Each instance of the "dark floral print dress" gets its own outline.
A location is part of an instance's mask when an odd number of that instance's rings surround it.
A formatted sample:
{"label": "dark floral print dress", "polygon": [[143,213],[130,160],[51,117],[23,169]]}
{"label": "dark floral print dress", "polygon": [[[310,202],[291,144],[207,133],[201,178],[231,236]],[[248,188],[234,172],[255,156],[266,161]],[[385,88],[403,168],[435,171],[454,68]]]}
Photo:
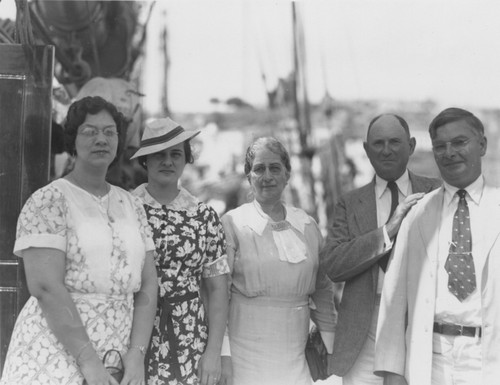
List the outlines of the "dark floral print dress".
{"label": "dark floral print dress", "polygon": [[204,307],[200,297],[201,278],[213,277],[228,273],[229,269],[227,261],[225,240],[223,230],[217,214],[211,207],[201,202],[183,188],[174,200],[167,206],[159,204],[148,192],[146,188],[147,184],[142,184],[133,193],[143,201],[148,220],[152,230],[155,247],[155,260],[158,276],[159,288],[158,307],[150,346],[147,355],[147,384],[195,384],[199,381],[196,374],[199,360],[205,349],[208,338],[208,330]]}

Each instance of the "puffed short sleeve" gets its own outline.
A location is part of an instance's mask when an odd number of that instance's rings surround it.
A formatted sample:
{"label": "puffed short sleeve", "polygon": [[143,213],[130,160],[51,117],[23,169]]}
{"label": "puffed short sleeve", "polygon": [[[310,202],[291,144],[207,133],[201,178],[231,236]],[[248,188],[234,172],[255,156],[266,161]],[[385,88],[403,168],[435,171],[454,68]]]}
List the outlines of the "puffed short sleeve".
{"label": "puffed short sleeve", "polygon": [[206,263],[204,264],[203,275],[204,278],[217,276],[229,273],[229,267],[226,254],[226,242],[223,228],[217,213],[211,208],[207,208],[205,215],[207,219],[207,232]]}
{"label": "puffed short sleeve", "polygon": [[155,249],[151,227],[149,226],[148,222],[143,203],[138,197],[133,197],[133,202],[136,212],[138,220],[139,228],[140,233],[143,241],[146,247],[146,251],[154,251]]}
{"label": "puffed short sleeve", "polygon": [[20,257],[23,257],[23,251],[32,247],[37,247],[54,248],[66,252],[67,234],[67,218],[68,208],[66,200],[61,191],[56,187],[52,185],[48,185],[38,190],[32,194],[25,204],[18,218],[17,226],[16,241],[14,247],[14,254]]}

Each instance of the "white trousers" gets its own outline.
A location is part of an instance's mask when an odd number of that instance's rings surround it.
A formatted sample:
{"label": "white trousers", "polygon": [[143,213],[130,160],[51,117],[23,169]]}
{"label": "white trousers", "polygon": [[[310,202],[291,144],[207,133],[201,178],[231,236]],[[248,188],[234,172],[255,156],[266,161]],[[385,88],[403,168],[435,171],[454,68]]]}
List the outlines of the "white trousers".
{"label": "white trousers", "polygon": [[379,309],[379,305],[377,304],[374,309],[370,329],[368,335],[361,351],[354,365],[344,377],[342,377],[343,385],[383,385],[383,378],[373,374],[374,369],[375,349],[375,339]]}
{"label": "white trousers", "polygon": [[456,336],[450,336],[434,333],[433,338],[432,384],[433,385],[478,385],[481,381],[481,366],[482,362],[481,355],[481,341],[479,337]]}

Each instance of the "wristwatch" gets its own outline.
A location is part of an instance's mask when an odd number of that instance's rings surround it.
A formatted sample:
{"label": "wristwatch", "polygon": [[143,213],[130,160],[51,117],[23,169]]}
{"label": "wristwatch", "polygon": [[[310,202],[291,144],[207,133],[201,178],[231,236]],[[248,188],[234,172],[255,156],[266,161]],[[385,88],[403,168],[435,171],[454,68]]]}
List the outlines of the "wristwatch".
{"label": "wristwatch", "polygon": [[130,347],[129,345],[129,350],[134,348],[137,349],[144,355],[146,354],[146,346],[140,345],[131,345]]}

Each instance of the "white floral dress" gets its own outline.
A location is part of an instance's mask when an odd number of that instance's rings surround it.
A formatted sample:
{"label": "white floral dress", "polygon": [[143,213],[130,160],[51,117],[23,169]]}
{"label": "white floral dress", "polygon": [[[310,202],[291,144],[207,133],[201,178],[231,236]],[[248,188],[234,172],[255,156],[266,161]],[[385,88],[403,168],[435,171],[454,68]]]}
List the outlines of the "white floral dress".
{"label": "white floral dress", "polygon": [[161,205],[150,195],[144,183],[132,193],[143,201],[155,244],[155,261],[158,275],[159,287],[158,307],[150,346],[147,357],[147,383],[175,385],[180,384],[198,384],[198,379],[196,373],[199,360],[205,349],[208,337],[208,330],[204,307],[200,297],[201,278],[213,277],[228,273],[230,268],[227,262],[225,239],[222,226],[216,212],[209,206],[201,202],[185,189],[181,189],[177,197],[168,205]]}
{"label": "white floral dress", "polygon": [[[107,350],[116,349],[123,353],[127,350],[132,325],[133,307],[133,294],[139,290],[141,285],[141,274],[147,251],[154,249],[150,230],[141,203],[129,193],[113,185],[106,196],[98,198],[64,179],[59,179],[36,191],[26,202],[18,219],[17,234],[14,253],[22,258],[23,251],[31,247],[47,247],[66,252],[66,267],[65,284],[73,299],[95,350],[102,357]],[[36,298],[30,297],[19,315],[14,328],[0,385],[38,384],[65,385],[83,384],[83,378],[73,356],[67,351],[50,330]],[[116,364],[114,356],[108,364]]]}

